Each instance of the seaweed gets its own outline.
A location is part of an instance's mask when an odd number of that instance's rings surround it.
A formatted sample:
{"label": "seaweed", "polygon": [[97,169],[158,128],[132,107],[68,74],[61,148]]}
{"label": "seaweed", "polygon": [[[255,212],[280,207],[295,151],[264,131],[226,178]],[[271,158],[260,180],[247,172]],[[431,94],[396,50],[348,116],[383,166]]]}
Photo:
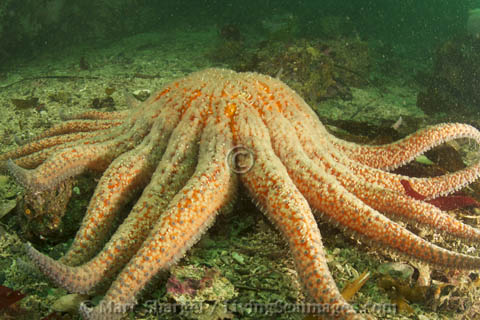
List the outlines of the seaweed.
{"label": "seaweed", "polygon": [[369,279],[371,275],[371,273],[367,270],[365,270],[362,274],[352,281],[346,284],[346,285],[342,291],[342,295],[345,299],[346,301],[350,301],[353,297],[363,286]]}
{"label": "seaweed", "polygon": [[404,188],[407,195],[417,200],[424,201],[433,205],[437,207],[442,210],[447,211],[471,206],[480,207],[480,203],[473,198],[462,194],[456,194],[445,196],[441,196],[434,199],[426,200],[426,197],[415,191],[407,180],[401,180],[400,182]]}
{"label": "seaweed", "polygon": [[24,298],[26,295],[20,292],[21,291],[14,290],[2,285],[0,285],[0,310],[2,310],[6,309],[17,302]]}

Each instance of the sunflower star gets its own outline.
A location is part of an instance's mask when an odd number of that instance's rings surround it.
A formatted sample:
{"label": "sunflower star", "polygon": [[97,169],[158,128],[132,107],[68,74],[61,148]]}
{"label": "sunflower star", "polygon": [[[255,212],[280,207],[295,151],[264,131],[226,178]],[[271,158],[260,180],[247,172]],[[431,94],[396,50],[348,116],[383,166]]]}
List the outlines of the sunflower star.
{"label": "sunflower star", "polygon": [[[82,304],[80,311],[85,319],[117,319],[135,305],[138,294],[159,270],[168,268],[183,256],[213,222],[218,211],[231,201],[240,181],[287,241],[299,275],[308,295],[332,317],[346,319],[362,319],[342,297],[328,269],[321,237],[312,209],[317,215],[370,242],[436,266],[469,269],[480,268],[480,258],[449,251],[424,240],[379,212],[404,220],[415,222],[468,241],[480,241],[480,231],[457,220],[430,204],[407,196],[401,181],[407,181],[415,191],[429,198],[451,193],[479,177],[480,162],[463,170],[434,178],[412,178],[388,172],[433,147],[450,139],[467,138],[480,142],[480,132],[471,126],[460,124],[443,124],[424,129],[392,144],[381,146],[364,146],[343,141],[330,135],[303,99],[278,79],[254,73],[241,73],[220,69],[207,69],[172,82],[139,106],[130,111],[115,113],[87,112],[53,127],[29,143],[0,156],[0,160],[26,189],[41,190],[51,188],[61,181],[90,169],[104,171],[89,205],[81,227],[67,253],[57,262],[27,244],[28,255],[52,281],[72,292],[87,292],[102,280],[119,272],[100,304],[92,309]],[[140,189],[144,189],[126,219],[108,240],[116,212]]]}

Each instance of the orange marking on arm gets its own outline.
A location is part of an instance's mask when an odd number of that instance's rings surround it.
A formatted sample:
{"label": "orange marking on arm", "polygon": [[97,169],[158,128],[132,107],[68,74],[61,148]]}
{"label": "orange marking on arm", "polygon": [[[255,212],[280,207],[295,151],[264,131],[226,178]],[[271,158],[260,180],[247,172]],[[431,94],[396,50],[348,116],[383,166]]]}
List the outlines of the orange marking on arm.
{"label": "orange marking on arm", "polygon": [[237,107],[236,103],[231,102],[229,103],[228,103],[224,111],[224,114],[230,119],[232,119],[235,114]]}
{"label": "orange marking on arm", "polygon": [[153,103],[157,101],[171,90],[169,87],[165,88],[164,90],[157,94],[157,95],[153,101],[151,102]]}

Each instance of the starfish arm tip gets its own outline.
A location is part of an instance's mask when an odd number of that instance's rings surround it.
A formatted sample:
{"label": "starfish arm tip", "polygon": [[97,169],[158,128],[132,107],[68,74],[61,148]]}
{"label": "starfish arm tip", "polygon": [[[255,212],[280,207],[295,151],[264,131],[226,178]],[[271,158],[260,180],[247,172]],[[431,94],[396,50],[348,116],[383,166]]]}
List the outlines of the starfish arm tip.
{"label": "starfish arm tip", "polygon": [[26,242],[24,245],[24,248],[27,254],[30,259],[34,260],[34,257],[40,254],[40,252],[34,248],[32,244],[30,242]]}
{"label": "starfish arm tip", "polygon": [[8,171],[15,179],[18,183],[25,187],[29,187],[29,179],[28,175],[27,170],[19,166],[10,158],[7,161],[6,167]]}
{"label": "starfish arm tip", "polygon": [[88,268],[70,267],[60,262],[53,259],[47,255],[42,253],[33,247],[30,243],[26,243],[25,247],[27,255],[36,266],[55,284],[66,289],[70,292],[79,293],[87,293],[96,283],[96,279]]}

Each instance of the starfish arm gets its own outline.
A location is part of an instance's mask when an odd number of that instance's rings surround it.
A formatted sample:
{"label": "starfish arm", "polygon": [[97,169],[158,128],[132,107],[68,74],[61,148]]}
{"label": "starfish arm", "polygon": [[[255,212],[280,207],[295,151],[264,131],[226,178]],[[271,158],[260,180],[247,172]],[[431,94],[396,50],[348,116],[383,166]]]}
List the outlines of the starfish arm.
{"label": "starfish arm", "polygon": [[17,180],[21,184],[26,188],[31,190],[33,189],[44,190],[53,187],[68,178],[82,173],[88,169],[101,171],[105,170],[115,158],[138,145],[151,128],[151,124],[142,122],[133,126],[129,131],[116,138],[102,142],[90,144],[89,142],[75,144],[70,147],[60,149],[34,170],[29,170],[22,168],[17,165],[10,159],[7,163],[7,167],[10,172]]}
{"label": "starfish arm", "polygon": [[8,161],[0,161],[0,172],[9,173],[9,162],[11,161],[17,166],[26,169],[34,169],[40,165],[53,154],[59,150],[66,148],[62,145],[58,145],[46,149],[35,152],[35,153],[12,160],[13,159],[8,159]]}
{"label": "starfish arm", "polygon": [[[166,187],[173,188],[169,183],[169,179],[179,171],[185,170],[185,168],[178,169],[186,159],[186,155],[190,155],[195,149],[196,136],[200,135],[201,125],[200,121],[204,115],[197,109],[191,109],[192,113],[187,111],[183,119],[173,131],[171,137],[168,132],[173,128],[155,127],[150,134],[151,138],[143,141],[146,146],[132,151],[116,160],[102,177],[92,199],[81,227],[70,249],[61,260],[66,264],[75,265],[90,258],[93,253],[97,251],[97,247],[103,244],[102,240],[107,235],[113,221],[114,214],[130,197],[133,193],[131,189],[137,188],[139,184],[134,184],[126,180],[124,167],[128,164],[134,164],[138,167],[133,171],[132,176],[140,182],[146,184],[147,180],[143,175],[150,175],[158,161],[156,157],[163,156],[155,172],[162,172],[159,179],[157,173],[149,183],[148,190],[153,189],[152,185],[161,184],[161,190],[157,190],[163,196],[168,197]],[[127,218],[126,222],[132,220],[127,225],[134,225],[136,215],[129,214],[133,218]],[[116,234],[129,234],[131,231],[127,231]],[[115,181],[123,181],[122,185],[114,182]],[[159,206],[155,211],[161,211]],[[193,116],[194,120],[190,121]]]}
{"label": "starfish arm", "polygon": [[[265,117],[272,139],[272,146],[279,146],[274,149],[277,154],[281,154],[283,159],[286,157],[293,157],[284,152],[286,147],[283,145],[288,145],[289,154],[294,155],[295,160],[297,165],[301,167],[310,167],[317,172],[326,172],[336,179],[346,190],[361,199],[364,203],[378,211],[390,213],[405,220],[418,223],[429,227],[434,230],[439,230],[446,234],[473,241],[480,242],[480,230],[471,227],[457,220],[436,207],[425,202],[416,200],[401,193],[363,181],[362,178],[354,174],[342,163],[334,160],[329,153],[324,153],[320,161],[312,161],[303,148],[304,143],[301,143],[296,135],[286,134],[289,132],[295,131],[291,123],[284,118],[267,113]],[[316,157],[319,157],[319,153],[315,153]],[[306,147],[312,147],[311,144]]]}
{"label": "starfish arm", "polygon": [[[414,178],[398,174],[388,172],[378,169],[370,167],[354,160],[334,150],[331,155],[337,163],[341,163],[348,167],[351,175],[358,177],[366,183],[374,184],[384,188],[396,191],[405,194],[405,190],[401,182],[403,180],[408,181],[413,189],[427,198],[434,198],[447,195],[459,190],[476,180],[480,175],[480,161],[464,169],[435,177],[421,178]],[[308,155],[311,157],[318,158],[322,148],[316,140],[309,146],[316,151]],[[307,144],[302,143],[303,147]]]}
{"label": "starfish arm", "polygon": [[[459,190],[476,180],[480,174],[480,161],[464,169],[440,176],[429,178],[414,178],[398,174],[392,173],[365,165],[338,151],[325,136],[314,130],[312,123],[318,122],[317,127],[322,125],[317,119],[311,119],[311,121],[302,121],[301,113],[297,110],[291,108],[288,112],[284,112],[286,118],[290,121],[302,147],[310,158],[318,163],[318,160],[326,157],[331,158],[330,164],[337,166],[342,165],[347,167],[348,175],[357,177],[360,183],[371,184],[405,194],[405,190],[401,182],[403,180],[408,181],[412,187],[418,192],[428,198],[435,198],[439,196],[443,196]],[[479,133],[474,127],[466,126],[465,131],[470,131],[469,137],[476,140],[475,133]],[[466,137],[467,133],[460,136]]]}
{"label": "starfish arm", "polygon": [[308,157],[298,146],[300,145],[294,136],[287,136],[289,122],[266,111],[264,119],[271,131],[272,143],[275,147],[275,151],[286,167],[295,184],[313,207],[322,212],[330,221],[340,225],[368,239],[392,248],[410,256],[432,264],[441,265],[447,267],[468,268],[472,269],[480,267],[480,258],[456,253],[436,246],[420,238],[367,205],[343,186],[339,180],[343,175],[333,175],[337,172],[331,168],[331,164],[322,159],[318,165],[312,161]]}
{"label": "starfish arm", "polygon": [[39,140],[45,138],[54,136],[67,134],[81,132],[86,132],[103,130],[118,126],[123,124],[124,122],[120,120],[72,120],[68,121],[65,121],[51,127],[33,138],[32,141]]}
{"label": "starfish arm", "polygon": [[[17,174],[19,178],[26,178],[23,176],[28,175],[28,171],[23,171],[17,167],[30,168],[35,168],[41,164],[56,152],[62,149],[83,147],[98,144],[112,140],[121,141],[121,138],[126,136],[128,131],[148,131],[148,128],[136,127],[131,127],[140,116],[138,111],[133,114],[130,113],[129,120],[122,122],[118,120],[110,121],[94,121],[84,120],[66,121],[55,126],[49,129],[32,139],[32,141],[26,145],[0,155],[0,172],[8,171],[9,166],[6,160],[10,159],[14,160],[10,167],[13,172]],[[168,100],[164,108],[159,108],[159,111],[155,112],[151,111],[146,113],[152,118],[162,117],[173,123],[182,109],[185,109],[181,105],[172,101]],[[88,126],[82,126],[86,123],[97,123],[117,123],[104,130],[91,128],[92,132],[83,132]],[[99,170],[103,171],[108,163],[99,166]],[[91,162],[98,163],[94,158]],[[28,179],[22,180],[26,184]],[[149,108],[154,109],[154,105]]]}
{"label": "starfish arm", "polygon": [[[39,139],[34,139],[25,145],[0,155],[0,172],[8,171],[8,164],[6,160],[12,159],[15,165],[29,169],[36,168],[56,152],[60,150],[75,147],[98,144],[117,139],[126,135],[127,131],[131,128],[129,122],[123,126],[116,126],[103,130],[98,130],[90,132],[79,132],[68,134],[55,135]],[[104,170],[104,168],[99,169]]]}
{"label": "starfish arm", "polygon": [[[331,221],[362,234],[366,237],[420,259],[427,262],[447,266],[473,268],[480,266],[480,258],[464,255],[449,251],[433,245],[416,236],[365,204],[342,186],[339,181],[324,168],[319,171],[313,167],[298,168],[300,161],[292,149],[283,143],[289,139],[284,137],[276,140],[273,144],[277,152],[283,154],[282,160],[288,163],[287,168],[298,187],[311,203],[319,210],[324,211]],[[273,105],[267,102],[268,110],[274,110],[278,108],[284,115],[291,116],[296,113],[291,104],[283,105],[279,104]],[[453,128],[462,128],[469,133],[454,136],[449,138],[468,137],[477,140],[478,131],[472,127],[453,124]],[[274,131],[271,136],[275,137],[282,131],[274,124],[269,124],[268,128]],[[314,117],[304,118],[305,122],[312,124],[318,123],[317,127],[322,124]],[[315,141],[318,145],[325,142],[324,135],[317,134]],[[373,220],[383,228],[377,228],[377,226],[369,226]],[[333,203],[341,203],[340,209],[332,207]],[[268,121],[269,117],[268,112],[265,112],[264,121]],[[298,110],[302,109],[300,104],[294,105]],[[317,162],[322,160],[322,155],[318,155]],[[329,150],[327,141],[327,146],[323,146],[323,150]],[[331,195],[332,199],[328,199],[324,194]],[[337,209],[341,214],[334,214]],[[396,233],[396,238],[390,235]],[[348,219],[350,214],[353,219]],[[363,228],[358,227],[363,224]],[[364,222],[359,223],[360,219]],[[434,141],[436,139],[429,137]],[[310,130],[306,133],[314,131]]]}
{"label": "starfish arm", "polygon": [[[25,155],[19,154],[16,149],[8,152],[4,155],[0,155],[0,171],[7,171],[8,162],[3,160],[11,160],[18,166],[23,168],[32,169],[37,167],[47,160],[47,159],[60,150],[83,145],[91,145],[106,142],[112,140],[120,135],[122,131],[112,129],[120,129],[118,128],[112,128],[110,129],[94,132],[93,132],[83,138],[78,140],[74,136],[72,139],[73,141],[63,143],[40,149],[40,150],[30,154]],[[82,136],[87,133],[74,133],[73,136],[80,135],[81,134]],[[57,136],[61,139],[62,136]],[[18,149],[23,149],[20,146]],[[34,144],[33,140],[31,143]],[[7,158],[8,154],[10,157]]]}
{"label": "starfish arm", "polygon": [[[409,182],[413,189],[428,198],[432,198],[447,195],[458,190],[476,180],[480,175],[480,161],[462,170],[433,178],[413,178],[387,172],[376,167],[387,167],[393,163],[396,167],[414,159],[418,155],[446,141],[462,138],[468,138],[480,143],[480,132],[472,126],[461,124],[443,124],[421,130],[397,142],[384,146],[362,146],[336,138],[328,132],[308,105],[297,95],[285,96],[284,87],[280,86],[281,98],[287,102],[275,104],[269,103],[272,108],[279,108],[282,113],[292,124],[303,148],[311,159],[320,159],[327,152],[339,163],[343,163],[351,170],[354,175],[366,183],[370,183],[403,193],[405,191],[401,181],[405,180]],[[381,164],[367,163],[371,161],[377,163],[381,159],[390,159],[390,164]]]}
{"label": "starfish arm", "polygon": [[30,190],[43,190],[52,188],[62,181],[70,177],[78,175],[89,169],[97,170],[101,171],[105,170],[112,161],[121,154],[126,151],[124,141],[109,141],[109,142],[96,145],[83,146],[67,148],[59,150],[41,164],[35,169],[31,170],[25,169],[19,166],[11,159],[7,161],[7,168],[11,175],[16,179],[18,183]]}
{"label": "starfish arm", "polygon": [[[351,174],[356,176],[368,183],[375,184],[381,187],[390,189],[401,193],[405,193],[405,189],[401,183],[403,180],[407,181],[414,190],[427,198],[434,198],[450,194],[463,188],[477,179],[480,175],[480,161],[464,169],[435,177],[421,178],[415,178],[388,172],[378,169],[372,168],[358,162],[353,161],[344,155],[339,154],[335,152],[337,154],[336,158],[337,162],[342,163],[351,171]],[[315,148],[319,149],[318,144]]]}
{"label": "starfish arm", "polygon": [[390,144],[377,146],[365,145],[359,145],[334,138],[330,140],[342,151],[354,160],[367,165],[371,167],[388,170],[394,169],[401,166],[434,147],[451,140],[462,138],[472,139],[480,144],[480,132],[475,128],[469,125],[456,123],[447,123],[426,128],[418,131],[400,140]]}
{"label": "starfish arm", "polygon": [[[476,180],[480,175],[480,162],[474,164],[464,169],[435,177],[421,178],[414,178],[398,174],[387,172],[379,169],[373,168],[352,160],[346,156],[333,150],[330,154],[334,161],[347,167],[350,175],[355,176],[366,183],[372,184],[401,193],[405,194],[405,189],[401,182],[404,180],[408,182],[414,190],[427,198],[434,198],[447,195],[459,190]],[[322,148],[316,140],[309,148],[315,149],[315,152],[309,153],[309,157],[316,159],[320,158]],[[307,146],[303,142],[301,146]]]}
{"label": "starfish arm", "polygon": [[362,146],[339,139],[328,133],[313,111],[298,94],[290,90],[285,84],[264,79],[260,81],[250,77],[248,81],[252,88],[260,86],[264,89],[254,93],[256,101],[273,110],[279,110],[293,125],[306,152],[313,159],[321,158],[322,153],[329,152],[333,158],[349,167],[355,175],[369,183],[376,184],[400,192],[404,192],[404,188],[401,183],[402,179],[408,181],[414,190],[429,198],[433,198],[454,192],[472,182],[480,176],[480,161],[462,170],[442,176],[433,178],[413,178],[386,172],[377,168],[392,168],[402,165],[428,150],[444,142],[455,139],[464,138],[472,139],[480,144],[480,132],[472,126],[457,123],[443,124],[421,130],[401,140],[385,146]]}
{"label": "starfish arm", "polygon": [[348,174],[356,177],[358,183],[374,184],[386,188],[400,192],[404,192],[404,188],[400,182],[402,180],[406,180],[410,182],[413,178],[387,172],[382,170],[370,167],[357,161],[353,160],[341,152],[338,151],[329,139],[330,134],[323,130],[318,131],[318,128],[323,126],[317,118],[309,117],[305,121],[303,109],[290,107],[287,111],[282,113],[289,122],[287,130],[295,132],[299,144],[303,150],[311,160],[318,164],[325,159],[329,159],[329,163],[336,166],[340,165],[347,168]]}
{"label": "starfish arm", "polygon": [[231,146],[231,137],[227,138],[228,132],[213,132],[207,128],[207,134],[203,133],[200,148],[199,160],[195,173],[186,185],[173,199],[170,205],[155,225],[140,249],[118,276],[98,306],[93,309],[89,309],[83,304],[81,308],[81,313],[85,319],[118,319],[123,315],[116,313],[110,307],[130,307],[136,304],[135,297],[145,285],[159,270],[164,269],[175,263],[199,238],[213,222],[218,210],[228,202],[232,191],[232,181],[229,170],[225,162],[225,158]]}
{"label": "starfish arm", "polygon": [[71,115],[62,114],[61,116],[62,120],[121,120],[126,118],[130,114],[130,110],[117,111],[111,112],[105,112],[94,110],[90,110],[85,112],[77,114]]}
{"label": "starfish arm", "polygon": [[201,123],[197,120],[192,123],[183,122],[173,133],[167,149],[150,182],[133,208],[131,212],[98,255],[83,265],[76,267],[70,267],[65,265],[76,265],[71,261],[79,261],[75,253],[63,257],[60,261],[56,261],[40,253],[29,245],[28,249],[29,256],[53,282],[71,292],[82,293],[90,290],[103,279],[113,274],[127,262],[139,248],[147,236],[151,228],[174,196],[193,173],[196,163],[195,158],[197,154],[197,137],[201,128]]}
{"label": "starfish arm", "polygon": [[[405,189],[402,184],[403,180],[407,181],[415,191],[428,198],[434,198],[447,195],[459,190],[476,180],[480,175],[480,160],[464,169],[435,177],[421,178],[414,178],[398,174],[387,172],[379,169],[373,168],[353,160],[347,156],[342,154],[337,151],[333,150],[331,155],[337,163],[343,164],[349,168],[350,174],[358,177],[367,183],[374,184],[384,188],[393,190],[405,194]],[[310,157],[318,158],[322,149],[317,140],[312,143],[311,148],[315,150],[313,154],[309,154]]]}
{"label": "starfish arm", "polygon": [[397,192],[370,185],[359,185],[355,186],[351,185],[352,189],[351,192],[369,206],[381,212],[385,212],[391,216],[411,223],[415,223],[441,232],[445,235],[474,242],[480,242],[480,230],[472,227],[456,219],[433,205],[423,201],[416,200]]}
{"label": "starfish arm", "polygon": [[[324,214],[328,220],[368,239],[374,242],[399,251],[409,256],[431,264],[447,267],[473,269],[480,267],[480,258],[456,253],[436,246],[422,239],[384,216],[364,203],[358,198],[347,190],[332,176],[325,173],[318,172],[314,166],[306,167],[298,166],[296,156],[287,156],[281,157],[288,165],[289,172],[297,186],[307,199],[311,205]],[[289,151],[288,146],[285,152]]]}
{"label": "starfish arm", "polygon": [[154,126],[149,134],[140,145],[115,159],[102,176],[95,190],[80,228],[69,250],[61,260],[65,263],[71,265],[77,265],[91,258],[104,243],[112,227],[116,213],[132,198],[136,190],[144,188],[152,174],[160,156],[163,152],[168,138],[169,132]]}
{"label": "starfish arm", "polygon": [[[401,192],[389,189],[379,185],[366,182],[361,177],[357,177],[340,163],[335,163],[331,161],[325,160],[325,164],[308,163],[304,158],[301,165],[317,167],[317,170],[323,170],[334,176],[341,185],[348,191],[360,199],[368,206],[378,211],[386,213],[393,217],[412,223],[421,225],[429,228],[435,231],[437,230],[448,236],[452,236],[474,242],[480,242],[480,230],[472,227],[454,218],[437,207],[426,202],[414,199]],[[301,158],[302,154],[298,152],[298,156]]]}
{"label": "starfish arm", "polygon": [[480,175],[480,162],[461,170],[436,177],[426,178],[416,178],[400,179],[400,181],[407,180],[415,191],[429,199],[448,195],[465,187],[476,180]]}
{"label": "starfish arm", "polygon": [[48,137],[40,140],[35,140],[22,145],[17,148],[10,151],[4,153],[0,155],[0,161],[5,161],[9,159],[16,159],[28,155],[32,154],[41,150],[47,149],[54,146],[61,145],[83,139],[89,138],[93,138],[99,134],[98,132],[80,132],[78,133],[68,134],[57,136]]}
{"label": "starfish arm", "polygon": [[348,319],[360,318],[353,309],[343,298],[337,288],[328,268],[319,230],[308,203],[293,183],[288,174],[286,169],[274,152],[271,147],[267,130],[261,121],[258,114],[248,111],[252,114],[243,113],[244,118],[237,119],[235,130],[236,134],[235,139],[236,143],[244,146],[253,152],[256,158],[252,168],[240,177],[252,196],[274,224],[282,233],[287,240],[296,264],[296,268],[305,287],[315,301],[331,308],[331,312],[338,311],[337,318]]}

